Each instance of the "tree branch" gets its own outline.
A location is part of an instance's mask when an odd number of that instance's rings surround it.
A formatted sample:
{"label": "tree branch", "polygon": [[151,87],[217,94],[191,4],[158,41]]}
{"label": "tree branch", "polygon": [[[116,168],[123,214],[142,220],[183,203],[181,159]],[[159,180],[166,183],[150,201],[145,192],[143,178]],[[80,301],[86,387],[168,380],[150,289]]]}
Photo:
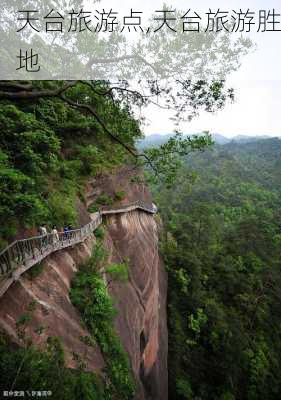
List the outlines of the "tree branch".
{"label": "tree branch", "polygon": [[139,153],[137,152],[133,149],[123,142],[107,128],[106,124],[103,121],[99,116],[95,109],[91,106],[86,104],[80,104],[73,101],[67,98],[65,95],[61,94],[60,98],[65,102],[71,106],[80,109],[82,109],[91,113],[103,129],[111,139],[127,150],[135,159],[140,158],[145,158],[147,165],[148,163],[158,176],[158,172],[155,168],[150,158],[144,153]]}
{"label": "tree branch", "polygon": [[159,74],[159,71],[156,70],[154,66],[141,56],[137,54],[133,55],[125,55],[117,57],[107,58],[92,58],[88,61],[87,66],[89,68],[93,66],[95,64],[107,64],[118,63],[123,61],[136,60],[140,61],[144,64],[150,67],[155,73]]}
{"label": "tree branch", "polygon": [[12,100],[21,99],[33,99],[51,97],[57,97],[72,107],[77,109],[84,110],[88,112],[93,115],[96,120],[100,125],[103,129],[106,134],[111,138],[111,140],[117,143],[121,146],[130,154],[136,159],[143,158],[146,162],[158,176],[158,172],[153,163],[151,159],[144,153],[139,153],[137,152],[121,140],[114,134],[109,130],[104,122],[100,117],[94,107],[87,104],[81,104],[70,99],[63,94],[70,88],[74,87],[78,83],[90,86],[93,91],[95,89],[91,83],[86,81],[70,81],[60,88],[53,90],[46,90],[36,91],[32,92],[32,88],[23,87],[25,89],[18,92],[14,92],[0,91],[0,99],[8,99]]}
{"label": "tree branch", "polygon": [[25,83],[25,84],[12,81],[13,82],[5,81],[0,81],[0,88],[8,88],[18,90],[16,91],[32,90],[32,84],[30,83]]}
{"label": "tree branch", "polygon": [[[92,87],[95,92],[96,93],[102,96],[104,96],[108,95],[114,91],[114,90],[128,93],[129,94],[136,96],[140,98],[146,98],[149,96],[143,95],[139,92],[138,91],[125,88],[123,87],[113,86],[108,89],[108,90],[104,92],[100,92],[95,89]],[[91,85],[91,83],[90,82],[86,82],[84,81],[85,84]]]}
{"label": "tree branch", "polygon": [[77,103],[73,101],[68,98],[63,94],[62,93],[59,97],[65,102],[71,106],[76,108],[85,110],[89,112],[94,116],[97,121],[112,140],[116,142],[125,148],[129,153],[135,157],[139,156],[138,155],[134,150],[124,143],[116,136],[110,132],[110,131],[102,120],[99,116],[95,109],[91,106],[90,105]]}
{"label": "tree branch", "polygon": [[[66,84],[60,88],[52,90],[47,90],[33,91],[25,88],[25,89],[18,92],[14,92],[0,91],[0,99],[34,99],[42,97],[55,97],[59,96],[67,90],[72,87],[76,85],[79,81],[71,81]],[[3,83],[1,83],[0,88],[2,84]]]}

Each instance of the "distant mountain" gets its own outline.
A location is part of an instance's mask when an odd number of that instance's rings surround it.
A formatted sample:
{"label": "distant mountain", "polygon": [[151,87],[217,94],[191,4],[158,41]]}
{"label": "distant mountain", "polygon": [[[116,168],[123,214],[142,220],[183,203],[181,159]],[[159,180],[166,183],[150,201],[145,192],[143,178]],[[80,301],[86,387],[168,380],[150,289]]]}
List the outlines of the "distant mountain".
{"label": "distant mountain", "polygon": [[[217,144],[221,145],[225,145],[232,142],[243,143],[248,143],[255,142],[261,140],[270,139],[273,137],[265,135],[261,136],[238,135],[231,137],[233,138],[228,138],[218,133],[213,133],[212,135],[213,139]],[[139,142],[139,148],[145,148],[155,146],[160,146],[169,140],[175,134],[169,133],[164,134],[154,134],[147,136]],[[191,136],[195,134],[185,134],[182,136]]]}
{"label": "distant mountain", "polygon": [[218,134],[214,133],[216,134],[212,134],[213,139],[215,142],[215,143],[223,145],[228,143],[232,140],[220,134]]}
{"label": "distant mountain", "polygon": [[260,136],[256,136],[240,135],[236,135],[238,136],[234,136],[231,140],[236,142],[245,143],[253,142],[261,140],[270,139],[273,137],[265,135]]}
{"label": "distant mountain", "polygon": [[142,148],[146,148],[154,146],[160,146],[169,140],[174,134],[170,134],[172,133],[168,134],[153,134],[145,137],[143,140],[139,141],[138,147]]}
{"label": "distant mountain", "polygon": [[220,134],[215,134],[217,133],[213,134],[212,135],[212,136],[215,142],[222,145],[227,144],[231,142],[246,143],[254,142],[267,139],[271,139],[273,137],[265,135],[259,136],[239,135],[233,136],[232,138],[228,138]]}

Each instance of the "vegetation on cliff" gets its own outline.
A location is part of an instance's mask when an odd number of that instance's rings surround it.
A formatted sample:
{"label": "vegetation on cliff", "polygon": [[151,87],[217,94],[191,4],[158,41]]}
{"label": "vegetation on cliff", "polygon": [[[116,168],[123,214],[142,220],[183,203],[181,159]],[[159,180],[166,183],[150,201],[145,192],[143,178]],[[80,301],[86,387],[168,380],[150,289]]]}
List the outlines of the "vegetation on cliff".
{"label": "vegetation on cliff", "polygon": [[[106,135],[100,125],[93,116],[83,113],[55,97],[12,101],[4,100],[0,102],[0,187],[1,194],[0,201],[0,236],[3,241],[14,235],[19,227],[31,227],[44,223],[61,225],[70,224],[75,225],[77,218],[76,204],[78,195],[83,201],[83,191],[86,179],[99,173],[122,163],[126,156],[126,150],[121,146],[114,146],[110,137]],[[99,96],[86,85],[80,84],[68,90],[68,98],[75,102],[83,102],[94,105],[101,117],[106,120],[109,129],[118,133],[117,138],[123,141],[129,146],[133,146],[134,140],[141,136],[138,123],[132,116],[129,109],[116,102],[110,103],[106,97]],[[51,90],[60,87],[60,83],[52,82],[37,82],[33,84],[39,90]],[[102,90],[102,86],[97,84],[96,89]]]}
{"label": "vegetation on cliff", "polygon": [[[140,122],[134,118],[132,109],[140,100],[141,95],[124,90],[114,89],[104,82],[75,81],[65,82],[36,81],[31,83],[9,82],[0,82],[0,248],[4,246],[15,234],[17,230],[42,224],[75,225],[77,221],[77,198],[83,201],[83,192],[86,181],[91,177],[125,163],[149,165],[156,176],[171,180],[179,164],[179,156],[183,156],[194,150],[199,150],[211,144],[209,135],[184,139],[178,135],[159,149],[148,149],[140,152],[135,149],[135,141],[141,137]],[[227,99],[233,96],[232,92],[226,94],[223,84],[214,83],[206,88],[202,81],[191,97],[186,99],[190,107],[197,109],[202,90],[204,94],[204,102],[208,102],[210,110],[221,108]]]}
{"label": "vegetation on cliff", "polygon": [[82,319],[92,335],[92,341],[98,344],[105,359],[106,365],[106,373],[108,381],[105,386],[105,399],[123,399],[128,400],[132,399],[135,392],[135,386],[127,355],[124,350],[117,335],[114,330],[113,319],[116,313],[112,300],[107,290],[107,286],[102,275],[103,271],[115,276],[119,279],[124,281],[128,277],[127,266],[124,264],[113,264],[105,268],[106,256],[106,252],[101,242],[98,242],[91,257],[79,270],[75,277],[70,294],[71,300],[81,313]]}
{"label": "vegetation on cliff", "polygon": [[[33,345],[31,337],[27,334],[29,325],[32,321],[34,312],[38,305],[36,300],[30,303],[25,313],[21,315],[16,324],[16,332],[21,345],[13,344],[8,336],[0,334],[0,392],[3,394],[7,392],[21,392],[30,393],[47,392],[49,398],[56,400],[61,399],[105,400],[132,399],[135,392],[135,384],[128,357],[114,329],[113,319],[116,315],[114,303],[107,290],[113,279],[125,283],[128,278],[128,267],[126,263],[106,265],[107,253],[102,244],[102,230],[100,230],[99,239],[89,260],[82,265],[74,278],[70,294],[70,298],[81,314],[81,319],[91,334],[78,339],[88,347],[99,347],[105,360],[105,367],[101,374],[97,375],[93,372],[89,372],[82,356],[74,352],[72,356],[76,366],[75,370],[65,368],[63,345],[58,337],[48,337],[42,350]],[[42,335],[46,328],[42,326],[33,331],[38,335]],[[105,283],[103,274],[107,273],[109,277],[108,283]]]}
{"label": "vegetation on cliff", "polygon": [[[77,204],[78,198],[83,204],[85,185],[90,178],[133,161],[133,157],[128,150],[134,147],[134,141],[141,136],[139,122],[134,119],[128,106],[96,93],[106,90],[106,85],[98,82],[92,85],[75,83],[67,92],[67,102],[56,96],[10,100],[0,100],[0,235],[1,241],[0,246],[4,247],[7,242],[19,229],[35,227],[45,223],[49,225],[65,226],[77,224]],[[108,382],[101,382],[92,374],[87,373],[82,360],[77,358],[77,372],[72,372],[64,367],[63,350],[56,338],[50,338],[46,350],[40,351],[32,346],[32,342],[24,342],[23,348],[12,347],[6,338],[1,345],[1,390],[45,390],[52,391],[54,399],[84,399],[93,400],[102,399],[131,398],[134,391],[134,384],[131,376],[129,362],[112,325],[112,319],[115,314],[114,307],[102,278],[92,269],[93,257],[88,264],[78,273],[71,293],[74,303],[86,318],[85,323],[93,334],[93,339],[89,345],[100,346],[106,361],[106,374]],[[34,82],[32,86],[34,91],[53,91],[63,86],[64,82]],[[125,279],[126,270],[124,265],[111,265],[108,272],[110,279]],[[92,113],[75,107],[79,102],[94,107],[100,118],[106,121],[106,129]],[[27,324],[31,317],[24,314],[19,324]],[[115,200],[122,199],[124,192],[117,192]],[[104,204],[106,199],[100,198],[96,205]],[[100,228],[96,233],[98,238],[104,235]],[[105,130],[116,133],[113,139]],[[93,296],[87,292],[91,286]]]}
{"label": "vegetation on cliff", "polygon": [[73,400],[81,399],[90,400],[106,400],[103,384],[93,373],[87,373],[81,368],[74,370],[67,369],[64,365],[64,354],[60,341],[56,338],[49,338],[46,349],[40,351],[30,343],[26,343],[25,347],[16,347],[11,345],[10,339],[3,335],[0,335],[0,370],[4,372],[0,374],[0,391],[3,396],[5,392],[16,393],[23,392],[31,397],[33,393],[43,393],[42,397],[47,397],[52,399]]}
{"label": "vegetation on cliff", "polygon": [[[140,153],[134,144],[141,136],[140,124],[134,118],[126,90],[123,98],[104,82],[64,82],[2,83],[0,94],[0,247],[4,247],[21,228],[35,227],[43,223],[60,226],[77,224],[77,200],[84,202],[84,188],[89,179],[125,164],[148,165],[154,176],[163,180],[168,187],[158,183],[155,199],[160,206],[168,234],[163,243],[163,252],[170,276],[169,305],[171,399],[200,399],[259,399],[260,393],[270,396],[278,390],[279,381],[272,365],[279,366],[278,356],[272,353],[280,325],[277,313],[278,294],[270,287],[278,281],[277,243],[280,238],[276,229],[276,209],[279,197],[272,187],[264,188],[261,173],[255,180],[244,165],[248,165],[247,155],[232,160],[220,153],[207,153],[207,158],[192,158],[192,164],[182,168],[176,182],[178,189],[170,188],[181,165],[180,158],[209,147],[212,143],[210,136],[187,138],[177,135],[158,148],[147,149]],[[113,329],[114,308],[103,281],[95,269],[92,258],[77,275],[74,281],[71,296],[91,334],[89,345],[98,344],[105,358],[107,381],[100,384],[94,376],[84,371],[83,360],[77,359],[77,374],[64,369],[62,348],[50,339],[51,346],[41,353],[30,345],[10,353],[6,343],[0,348],[2,359],[1,370],[9,366],[5,379],[15,386],[14,381],[29,389],[36,373],[38,385],[44,387],[45,377],[57,395],[64,386],[73,393],[73,399],[131,399],[135,390],[128,360]],[[232,98],[233,92],[226,92],[223,84],[213,83],[208,87],[203,81],[194,88],[188,86],[186,102],[196,110],[205,104],[210,111],[222,107],[228,97]],[[102,193],[89,211],[95,211],[100,204],[112,205],[112,200]],[[202,177],[191,192],[190,183],[194,177],[189,168],[198,169]],[[115,264],[108,272],[126,278],[126,270]],[[61,387],[57,390],[56,374],[62,371]],[[271,163],[265,169],[264,181],[268,180]],[[257,251],[259,240],[268,253]],[[33,375],[25,363],[25,356],[34,370]],[[222,166],[224,175],[218,180],[216,175]],[[117,200],[125,197],[122,191],[116,193]],[[274,327],[271,334],[264,324]],[[19,361],[26,367],[19,370]],[[245,393],[238,391],[245,387]],[[225,164],[217,163],[225,159]]]}

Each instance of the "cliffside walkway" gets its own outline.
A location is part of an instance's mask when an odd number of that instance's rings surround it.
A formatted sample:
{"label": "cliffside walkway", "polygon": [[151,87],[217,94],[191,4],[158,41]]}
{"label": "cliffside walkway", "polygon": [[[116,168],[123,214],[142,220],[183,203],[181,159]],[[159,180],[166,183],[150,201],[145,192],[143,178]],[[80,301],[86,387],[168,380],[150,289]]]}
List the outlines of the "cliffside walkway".
{"label": "cliffside walkway", "polygon": [[113,208],[105,207],[101,208],[99,212],[93,214],[92,221],[81,228],[65,232],[59,233],[59,240],[55,239],[54,235],[49,234],[16,241],[11,244],[0,253],[0,297],[5,293],[14,281],[18,280],[21,275],[35,265],[39,263],[49,255],[55,252],[80,243],[84,241],[88,237],[102,224],[103,216],[121,213],[127,213],[136,210],[141,210],[154,215],[157,211],[157,207],[153,204],[147,204],[141,201],[138,201],[118,208]]}

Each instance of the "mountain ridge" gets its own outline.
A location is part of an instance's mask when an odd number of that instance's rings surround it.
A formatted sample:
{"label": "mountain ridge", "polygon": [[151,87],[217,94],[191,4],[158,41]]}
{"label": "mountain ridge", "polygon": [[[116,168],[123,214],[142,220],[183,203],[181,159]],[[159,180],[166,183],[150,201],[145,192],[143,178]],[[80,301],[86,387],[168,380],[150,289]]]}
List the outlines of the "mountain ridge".
{"label": "mountain ridge", "polygon": [[[224,145],[232,142],[243,143],[256,142],[254,141],[272,139],[278,136],[263,135],[259,136],[257,135],[253,136],[245,134],[236,135],[230,138],[218,133],[212,133],[211,135],[216,144]],[[157,134],[152,134],[147,136],[143,139],[139,141],[139,147],[144,148],[157,145],[158,146],[162,145],[175,135],[174,133],[169,133],[159,134],[155,133]],[[200,135],[200,133],[195,133],[187,134],[183,134],[184,137],[189,136]]]}

